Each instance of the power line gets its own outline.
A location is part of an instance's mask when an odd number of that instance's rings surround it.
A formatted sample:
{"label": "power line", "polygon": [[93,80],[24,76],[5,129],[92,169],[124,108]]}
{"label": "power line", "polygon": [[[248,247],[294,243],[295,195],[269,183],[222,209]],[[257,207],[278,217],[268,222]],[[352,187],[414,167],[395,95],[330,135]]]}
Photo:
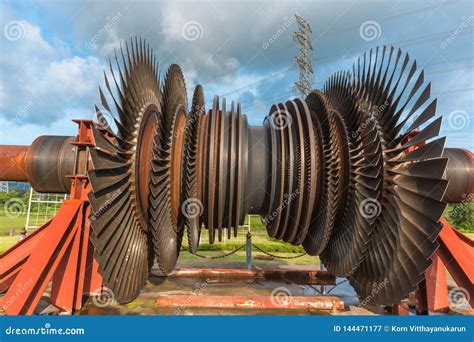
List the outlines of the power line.
{"label": "power line", "polygon": [[[424,7],[404,12],[389,16],[377,18],[373,20],[379,23],[392,20],[397,19],[401,17],[408,16],[413,14],[431,10],[436,9],[440,7],[454,4],[460,1],[457,0],[447,1],[442,3],[429,5]],[[359,25],[355,25],[353,26],[348,26],[344,28],[325,34],[324,37],[325,38],[329,36],[356,29],[357,30],[359,29]],[[317,37],[317,39],[323,38],[323,36]],[[287,45],[288,48],[292,45]],[[317,32],[313,33],[314,36]]]}
{"label": "power line", "polygon": [[[393,43],[387,45],[397,46],[410,45],[419,43],[423,44],[429,42],[425,39],[435,40],[442,37],[451,35],[454,30],[450,30],[444,32],[417,38],[407,41],[401,41]],[[317,61],[321,64],[325,64],[331,61],[342,60],[346,60],[356,58],[353,54],[360,54],[367,51],[367,49],[361,49],[363,50],[353,51],[349,57],[347,54],[312,59],[315,61]],[[209,82],[223,77],[231,74],[235,72],[231,72],[225,73],[207,80]],[[474,27],[471,27],[458,34],[458,36],[464,35],[473,32]],[[289,68],[282,71],[282,73],[289,71],[292,68]],[[443,62],[439,62],[437,63],[431,63],[428,65],[440,64]],[[456,62],[461,60],[455,60],[452,62]],[[264,79],[268,79],[272,77],[267,77]],[[243,89],[247,86],[245,86],[240,89]],[[233,91],[228,94],[234,93]],[[471,59],[474,57],[470,57]]]}
{"label": "power line", "polygon": [[437,95],[450,93],[459,92],[471,91],[474,90],[474,88],[461,88],[463,89],[459,89],[444,91],[438,92],[434,92],[430,95]]}
{"label": "power line", "polygon": [[220,95],[220,97],[224,97],[237,92],[241,92],[240,91],[253,86],[260,84],[269,79],[272,79],[281,75],[293,69],[290,67],[281,71],[271,75],[263,78],[259,80],[236,89],[232,91],[222,95]]}
{"label": "power line", "polygon": [[[251,83],[229,92],[219,96],[224,97],[243,90],[256,85],[263,83],[268,79],[272,79],[289,71],[293,69],[290,67],[274,74],[270,75]],[[473,60],[474,56],[461,59],[430,63],[424,66],[424,69],[431,66],[435,65],[455,63],[460,61]],[[436,70],[430,71],[430,74],[442,73],[446,72],[450,72],[458,70],[471,69],[474,65],[468,65],[466,66],[461,66],[454,68],[440,70]]]}

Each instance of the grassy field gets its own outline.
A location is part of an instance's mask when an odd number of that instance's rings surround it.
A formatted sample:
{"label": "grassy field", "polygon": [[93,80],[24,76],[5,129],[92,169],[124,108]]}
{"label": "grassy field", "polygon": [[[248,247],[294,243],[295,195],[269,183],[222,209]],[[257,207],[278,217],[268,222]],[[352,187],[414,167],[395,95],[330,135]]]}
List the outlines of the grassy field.
{"label": "grassy field", "polygon": [[8,217],[4,215],[0,215],[0,236],[9,235],[10,235],[10,230],[14,229],[15,230],[19,232],[19,230],[25,226],[26,220],[26,215],[20,215],[19,217],[13,218]]}
{"label": "grassy field", "polygon": [[0,236],[0,253],[4,252],[6,250],[19,241],[19,236],[17,235],[15,236]]}
{"label": "grassy field", "polygon": [[[8,217],[2,214],[0,216],[0,253],[4,251],[14,244],[19,241],[19,234],[21,229],[25,227],[26,221],[26,215],[21,215],[17,217]],[[11,232],[15,235],[10,236]]]}

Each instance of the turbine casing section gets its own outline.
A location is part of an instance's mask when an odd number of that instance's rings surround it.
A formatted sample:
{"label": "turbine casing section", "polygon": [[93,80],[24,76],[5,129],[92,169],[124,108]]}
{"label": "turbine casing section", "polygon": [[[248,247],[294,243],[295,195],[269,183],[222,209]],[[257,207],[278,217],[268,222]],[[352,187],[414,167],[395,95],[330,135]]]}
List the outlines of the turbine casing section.
{"label": "turbine casing section", "polygon": [[443,158],[447,158],[448,162],[446,172],[446,178],[449,182],[446,192],[444,196],[444,201],[448,203],[460,203],[473,200],[474,188],[474,155],[469,150],[458,148],[445,148],[443,154]]}
{"label": "turbine casing section", "polygon": [[29,182],[35,191],[42,193],[69,193],[71,182],[67,176],[74,174],[75,157],[76,147],[70,143],[75,140],[75,137],[67,136],[40,136],[29,146],[6,145],[1,147],[0,152],[0,163],[1,167],[0,176],[0,181],[10,181]]}

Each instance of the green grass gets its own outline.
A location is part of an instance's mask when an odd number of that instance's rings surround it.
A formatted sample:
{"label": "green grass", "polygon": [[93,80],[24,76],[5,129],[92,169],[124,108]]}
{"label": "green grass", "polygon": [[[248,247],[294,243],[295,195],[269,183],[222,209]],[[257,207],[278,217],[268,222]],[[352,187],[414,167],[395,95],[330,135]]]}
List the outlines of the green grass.
{"label": "green grass", "polygon": [[[294,246],[272,238],[268,236],[266,229],[262,223],[260,217],[256,216],[251,216],[251,223],[252,243],[268,252],[275,253],[303,253],[304,251],[301,246]],[[231,251],[246,243],[247,227],[243,226],[239,228],[237,237],[233,237],[233,231],[230,239],[226,239],[220,242],[218,240],[216,235],[215,244],[209,244],[209,240],[208,231],[205,229],[202,230],[200,251]],[[188,242],[187,244],[186,233],[183,239],[183,245],[182,250],[187,250]]]}
{"label": "green grass", "polygon": [[18,235],[15,236],[0,236],[0,253],[2,253],[20,240]]}
{"label": "green grass", "polygon": [[16,230],[17,235],[19,233],[20,229],[24,227],[26,222],[26,215],[20,215],[19,217],[11,218],[4,215],[0,215],[0,236],[9,235],[10,235],[10,230]]}
{"label": "green grass", "polygon": [[470,239],[474,240],[474,232],[463,232],[463,234],[464,234],[470,238]]}

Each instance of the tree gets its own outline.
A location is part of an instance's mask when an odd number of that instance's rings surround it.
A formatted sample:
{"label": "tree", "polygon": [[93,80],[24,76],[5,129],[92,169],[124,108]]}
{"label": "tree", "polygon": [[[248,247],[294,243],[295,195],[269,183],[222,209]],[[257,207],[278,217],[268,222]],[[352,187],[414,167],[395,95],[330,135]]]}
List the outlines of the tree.
{"label": "tree", "polygon": [[454,205],[452,211],[449,213],[448,218],[453,226],[458,229],[461,228],[469,230],[473,230],[474,228],[473,219],[473,215],[471,206],[468,202]]}

